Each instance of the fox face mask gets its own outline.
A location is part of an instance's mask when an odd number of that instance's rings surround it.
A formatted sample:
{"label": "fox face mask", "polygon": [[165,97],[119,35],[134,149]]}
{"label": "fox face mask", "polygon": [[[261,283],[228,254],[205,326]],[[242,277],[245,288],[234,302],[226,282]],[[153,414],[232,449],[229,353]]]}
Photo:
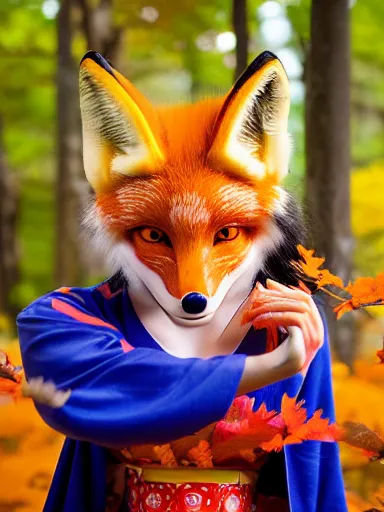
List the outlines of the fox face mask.
{"label": "fox face mask", "polygon": [[289,107],[289,91],[287,77],[281,63],[273,54],[266,52],[255,59],[225,98],[204,100],[196,104],[156,109],[119,73],[96,52],[87,52],[80,65],[80,93],[84,148],[84,163],[86,175],[97,196],[86,221],[118,269],[122,269],[130,284],[142,283],[163,310],[179,325],[195,326],[208,323],[224,302],[230,300],[234,304],[227,321],[250,293],[257,273],[266,267],[271,259],[287,258],[295,245],[290,229],[292,216],[290,197],[279,185],[288,171],[289,139],[287,128]]}

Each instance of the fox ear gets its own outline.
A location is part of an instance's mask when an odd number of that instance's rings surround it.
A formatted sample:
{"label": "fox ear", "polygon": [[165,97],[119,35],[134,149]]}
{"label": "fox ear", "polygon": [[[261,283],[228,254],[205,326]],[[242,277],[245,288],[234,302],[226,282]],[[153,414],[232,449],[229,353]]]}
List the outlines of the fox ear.
{"label": "fox ear", "polygon": [[88,52],[83,58],[80,65],[80,102],[83,130],[83,152],[85,172],[88,180],[96,192],[108,188],[119,175],[137,176],[150,173],[163,158],[160,147],[161,133],[161,127],[155,111],[148,101],[122,75],[112,68],[102,56],[95,52]]}
{"label": "fox ear", "polygon": [[264,52],[256,58],[236,83],[225,99],[214,125],[214,138],[208,157],[212,164],[228,172],[239,175],[247,179],[256,180],[262,179],[268,176],[276,176],[277,180],[281,180],[288,172],[289,154],[288,116],[290,100],[288,79],[283,66],[276,56],[269,52]]}

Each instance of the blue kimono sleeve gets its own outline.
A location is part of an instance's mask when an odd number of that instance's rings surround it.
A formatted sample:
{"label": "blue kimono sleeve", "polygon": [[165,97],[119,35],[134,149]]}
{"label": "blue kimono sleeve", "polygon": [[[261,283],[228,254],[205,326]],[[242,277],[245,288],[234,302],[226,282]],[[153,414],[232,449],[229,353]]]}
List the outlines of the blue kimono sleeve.
{"label": "blue kimono sleeve", "polygon": [[70,397],[63,407],[57,408],[36,404],[37,410],[48,425],[71,438],[114,448],[144,443],[163,443],[195,432],[207,425],[221,419],[226,413],[236,393],[244,369],[245,355],[220,356],[209,359],[179,359],[159,350],[129,346],[120,332],[74,296],[54,293],[38,300],[23,311],[17,318],[22,357],[27,379],[40,376],[47,380],[53,381],[58,389],[72,391]]}

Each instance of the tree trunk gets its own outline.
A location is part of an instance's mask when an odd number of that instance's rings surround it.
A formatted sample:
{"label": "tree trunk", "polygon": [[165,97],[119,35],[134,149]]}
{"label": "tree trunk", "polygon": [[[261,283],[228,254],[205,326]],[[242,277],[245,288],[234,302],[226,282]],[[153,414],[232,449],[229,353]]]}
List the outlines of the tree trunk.
{"label": "tree trunk", "polygon": [[12,316],[16,313],[14,306],[10,302],[10,294],[13,288],[17,283],[19,275],[19,254],[17,240],[17,217],[19,202],[18,191],[7,166],[4,146],[2,121],[0,118],[0,314],[6,314]]}
{"label": "tree trunk", "polygon": [[82,12],[82,29],[87,42],[88,48],[101,53],[106,59],[111,61],[114,67],[119,68],[119,58],[121,53],[123,37],[123,27],[116,25],[114,21],[113,8],[113,4],[112,0],[101,0],[97,6],[90,7],[88,0],[77,0]]}
{"label": "tree trunk", "polygon": [[[306,203],[311,225],[317,226],[312,235],[315,249],[326,258],[326,265],[347,283],[351,275],[353,241],[351,232],[350,215],[350,45],[349,0],[313,0],[311,16],[311,40],[306,65],[306,158],[307,162],[306,185]],[[353,332],[349,319],[339,324],[336,332],[333,315],[330,315],[330,329],[335,335],[334,342],[339,355],[343,361],[351,364],[353,356]]]}
{"label": "tree trunk", "polygon": [[65,284],[81,284],[87,275],[101,272],[99,260],[82,248],[80,232],[80,215],[87,202],[90,191],[84,175],[82,157],[82,142],[78,87],[78,67],[73,58],[71,50],[74,28],[71,18],[71,11],[75,4],[80,6],[82,14],[81,29],[87,41],[88,48],[98,51],[116,64],[120,52],[122,40],[122,28],[114,25],[112,0],[101,0],[97,6],[89,7],[87,0],[62,0],[57,22],[58,50],[57,88],[58,134],[57,150],[58,156],[57,189],[57,217],[56,266],[55,279],[58,286]]}
{"label": "tree trunk", "polygon": [[62,0],[57,22],[58,48],[57,91],[57,111],[58,119],[57,146],[58,162],[56,195],[57,207],[56,240],[56,266],[55,279],[57,285],[69,285],[80,284],[83,275],[80,261],[79,224],[81,197],[84,192],[84,185],[81,146],[81,131],[78,92],[78,76],[77,67],[74,63],[71,51],[72,34],[71,11],[71,0]]}
{"label": "tree trunk", "polygon": [[236,36],[236,57],[235,80],[241,75],[246,68],[248,63],[248,45],[249,39],[247,19],[247,0],[232,0],[232,19],[233,29]]}

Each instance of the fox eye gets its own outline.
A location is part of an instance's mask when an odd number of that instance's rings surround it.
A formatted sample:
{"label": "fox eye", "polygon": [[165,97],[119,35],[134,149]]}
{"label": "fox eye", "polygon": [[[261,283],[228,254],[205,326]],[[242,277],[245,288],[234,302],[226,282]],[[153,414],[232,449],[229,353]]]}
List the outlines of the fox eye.
{"label": "fox eye", "polygon": [[139,233],[142,239],[147,242],[152,243],[161,243],[165,241],[166,237],[166,235],[160,230],[155,228],[151,228],[150,227],[146,228],[139,229]]}
{"label": "fox eye", "polygon": [[238,235],[239,233],[239,228],[233,227],[226,227],[217,232],[215,238],[215,243],[234,240]]}

